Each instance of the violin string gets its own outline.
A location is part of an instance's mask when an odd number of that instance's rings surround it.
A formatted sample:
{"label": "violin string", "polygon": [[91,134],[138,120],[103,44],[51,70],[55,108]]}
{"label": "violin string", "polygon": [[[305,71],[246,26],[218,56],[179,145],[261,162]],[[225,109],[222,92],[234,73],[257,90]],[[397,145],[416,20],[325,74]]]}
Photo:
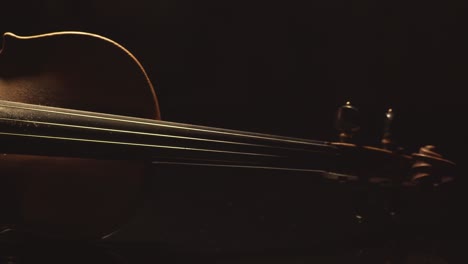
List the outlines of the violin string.
{"label": "violin string", "polygon": [[248,138],[252,138],[273,141],[319,146],[330,147],[330,145],[325,142],[318,142],[301,139],[274,136],[272,135],[248,132],[234,131],[236,130],[217,129],[199,126],[196,127],[192,126],[183,126],[179,124],[161,121],[157,122],[156,120],[146,120],[139,118],[134,118],[132,121],[131,117],[125,117],[125,119],[119,116],[107,114],[75,110],[68,110],[52,107],[44,107],[40,108],[36,107],[32,107],[26,104],[15,103],[14,105],[6,104],[2,104],[6,101],[0,101],[0,106],[28,110],[65,115],[69,115],[88,118],[128,123],[138,124],[162,127],[195,131],[200,132],[233,136]]}
{"label": "violin string", "polygon": [[311,169],[294,168],[282,167],[264,166],[244,165],[240,165],[218,164],[201,163],[183,162],[177,162],[159,161],[155,161],[151,163],[157,165],[177,165],[196,166],[217,167],[226,168],[230,168],[253,169],[275,170],[286,171],[304,172],[321,173],[325,173],[327,172],[323,170]]}
{"label": "violin string", "polygon": [[[74,138],[55,137],[47,136],[26,134],[10,133],[0,132],[0,135],[30,137],[49,139],[62,140],[97,143],[114,144],[130,146],[139,146],[157,148],[175,149],[182,150],[200,152],[209,152],[227,154],[233,154],[255,156],[260,156],[276,158],[285,158],[280,156],[257,153],[236,152],[207,149],[201,149],[180,147],[156,145],[152,145],[135,143],[119,142],[111,141],[97,140]],[[161,161],[151,161],[152,164],[182,165],[193,166],[218,167],[227,168],[261,169],[264,170],[273,170],[290,171],[301,172],[326,173],[322,170],[307,169],[303,168],[279,167],[254,165],[228,164],[215,164],[205,163],[183,162]],[[228,160],[215,160],[218,162],[231,162]],[[252,163],[248,161],[241,161],[245,164]],[[201,160],[198,162],[205,162],[210,160]]]}
{"label": "violin string", "polygon": [[36,125],[38,124],[45,125],[60,127],[66,127],[82,129],[87,130],[93,130],[109,132],[113,133],[114,132],[119,133],[141,135],[146,136],[159,137],[176,138],[174,139],[190,140],[206,142],[220,143],[225,144],[242,145],[247,146],[269,148],[281,149],[297,151],[314,152],[319,152],[315,150],[300,148],[296,148],[282,147],[269,145],[248,143],[242,142],[210,139],[195,137],[189,137],[173,135],[157,133],[153,133],[137,131],[114,129],[99,127],[86,126],[76,125],[61,123],[45,122],[32,120],[28,120],[8,118],[0,118],[0,120],[17,122],[28,123]]}
{"label": "violin string", "polygon": [[[14,136],[29,137],[49,139],[96,143],[113,144],[132,146],[138,146],[156,148],[176,149],[199,152],[210,152],[226,154],[233,154],[255,156],[260,156],[276,158],[285,158],[280,156],[258,153],[235,152],[209,149],[202,149],[179,147],[158,145],[154,145],[134,143],[110,141],[73,138],[55,137],[49,136],[25,134],[11,133],[0,132],[0,135]],[[159,161],[151,161],[152,164],[183,165],[196,166],[205,166],[212,167],[233,168],[258,169],[302,172],[325,173],[326,171],[314,169],[269,166],[255,165],[227,164],[200,163],[188,162]],[[215,160],[218,162],[231,162],[228,160]],[[241,161],[245,164],[252,163],[248,161]],[[199,160],[199,162],[205,162],[210,160]]]}
{"label": "violin string", "polygon": [[74,138],[62,137],[51,136],[28,134],[14,133],[0,132],[0,135],[13,136],[25,137],[38,138],[59,140],[72,141],[83,142],[98,143],[119,145],[130,146],[135,146],[156,148],[169,149],[190,151],[199,152],[207,152],[227,154],[232,154],[253,156],[257,156],[274,157],[279,158],[282,156],[261,153],[245,152],[229,151],[214,149],[207,149],[195,148],[172,146],[160,145],[125,142],[115,141],[100,140],[90,139]]}
{"label": "violin string", "polygon": [[151,164],[160,165],[168,165],[187,166],[208,167],[212,167],[236,169],[249,169],[270,170],[277,171],[300,172],[320,174],[321,177],[330,180],[341,181],[339,182],[348,181],[358,181],[360,178],[357,176],[350,174],[346,174],[334,172],[330,170],[311,169],[303,168],[279,167],[270,166],[252,165],[247,165],[225,164],[203,163],[183,162],[161,161],[155,161]]}
{"label": "violin string", "polygon": [[234,144],[250,146],[268,147],[270,146],[264,145],[247,143],[230,141],[209,139],[193,137],[189,137],[157,133],[153,133],[137,131],[126,130],[105,128],[101,127],[84,126],[78,125],[74,125],[62,123],[45,122],[32,120],[27,120],[8,118],[0,118],[0,120],[26,123],[46,125],[53,126],[62,127],[79,128],[77,129],[93,130],[109,132],[113,132],[139,135],[159,137],[166,137],[171,138],[191,140],[200,141],[204,141],[217,143]]}

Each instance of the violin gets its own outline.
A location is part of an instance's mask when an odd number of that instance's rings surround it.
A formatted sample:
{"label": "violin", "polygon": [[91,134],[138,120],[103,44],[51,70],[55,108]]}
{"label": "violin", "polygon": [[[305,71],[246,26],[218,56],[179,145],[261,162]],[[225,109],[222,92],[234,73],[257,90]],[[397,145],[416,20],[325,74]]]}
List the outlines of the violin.
{"label": "violin", "polygon": [[[269,171],[291,175],[298,173],[307,177],[324,179],[335,184],[358,183],[362,186],[373,185],[412,188],[419,186],[437,187],[454,179],[454,163],[438,154],[432,146],[426,146],[416,153],[405,153],[394,145],[388,128],[380,147],[364,146],[352,142],[353,135],[360,129],[353,120],[358,111],[349,102],[338,109],[337,116],[337,127],[340,132],[340,141],[329,142],[162,121],[155,89],[143,66],[127,49],[110,39],[94,34],[82,32],[57,32],[35,36],[18,36],[12,33],[5,33],[0,58],[0,135],[2,179],[0,194],[0,223],[6,227],[13,227],[39,236],[75,240],[97,240],[118,230],[134,215],[145,189],[145,178],[160,177],[165,172],[151,169],[160,166],[172,166],[190,168],[183,172],[190,175],[191,168],[212,168],[241,171],[253,174],[260,171]],[[394,115],[389,110],[386,120],[389,128]]]}

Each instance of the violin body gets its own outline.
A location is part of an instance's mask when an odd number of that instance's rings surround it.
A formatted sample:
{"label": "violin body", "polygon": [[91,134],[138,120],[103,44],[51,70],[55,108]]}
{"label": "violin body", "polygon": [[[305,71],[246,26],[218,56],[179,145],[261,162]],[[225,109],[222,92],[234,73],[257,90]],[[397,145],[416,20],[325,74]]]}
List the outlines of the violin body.
{"label": "violin body", "polygon": [[[14,124],[15,135],[27,136],[43,126],[52,130],[61,125],[50,119],[57,113],[82,117],[84,123],[66,123],[59,136],[52,135],[51,144],[60,139],[77,140],[66,134],[76,128],[94,132],[106,131],[109,140],[96,133],[93,142],[155,149],[168,148],[140,156],[132,155],[117,157],[104,147],[99,158],[83,155],[54,155],[49,152],[55,145],[39,144],[43,150],[24,152],[9,151],[1,156],[0,223],[43,237],[65,240],[97,240],[119,230],[106,240],[131,242],[152,241],[182,249],[231,250],[262,250],[276,248],[292,248],[301,249],[330,244],[344,246],[373,237],[381,239],[410,230],[423,230],[440,222],[433,214],[444,206],[424,188],[403,188],[414,158],[391,151],[345,144],[295,139],[235,131],[160,122],[159,106],[152,84],[141,65],[131,53],[115,42],[93,34],[74,32],[64,32],[28,37],[6,34],[0,56],[0,100],[18,102],[12,106],[26,109],[22,116],[8,113],[9,106],[1,103],[0,110],[7,109],[7,115],[0,118],[0,135],[5,145],[6,125]],[[132,141],[117,141],[121,134],[133,134]],[[46,114],[35,116],[33,106]],[[104,126],[100,119],[117,122]],[[132,131],[129,124],[134,124],[137,130]],[[79,110],[70,113],[66,109]],[[92,148],[89,153],[100,150]],[[13,141],[19,145],[24,141]]]}
{"label": "violin body", "polygon": [[[4,100],[34,104],[128,115],[153,119],[159,119],[159,109],[152,85],[136,59],[126,50],[112,41],[91,34],[75,33],[58,33],[22,38],[9,33],[4,36],[3,48],[0,54],[0,98]],[[0,223],[7,225],[11,224],[50,237],[80,239],[95,239],[114,231],[132,215],[141,196],[142,184],[146,166],[140,162],[130,161],[97,160],[82,158],[52,157],[4,154],[0,160],[2,170],[1,197],[0,202],[6,210],[1,210],[2,219]]]}

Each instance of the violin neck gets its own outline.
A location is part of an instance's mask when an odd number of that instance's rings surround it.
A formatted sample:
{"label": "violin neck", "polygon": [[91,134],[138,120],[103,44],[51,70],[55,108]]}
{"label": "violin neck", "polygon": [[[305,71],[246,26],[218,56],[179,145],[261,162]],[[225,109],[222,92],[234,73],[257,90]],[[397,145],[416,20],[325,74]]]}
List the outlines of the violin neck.
{"label": "violin neck", "polygon": [[1,152],[19,154],[107,159],[140,160],[152,162],[172,162],[237,166],[268,167],[308,170],[323,168],[331,156],[336,154],[335,148],[328,143],[310,140],[200,126],[91,112],[4,101],[0,101],[0,136]]}

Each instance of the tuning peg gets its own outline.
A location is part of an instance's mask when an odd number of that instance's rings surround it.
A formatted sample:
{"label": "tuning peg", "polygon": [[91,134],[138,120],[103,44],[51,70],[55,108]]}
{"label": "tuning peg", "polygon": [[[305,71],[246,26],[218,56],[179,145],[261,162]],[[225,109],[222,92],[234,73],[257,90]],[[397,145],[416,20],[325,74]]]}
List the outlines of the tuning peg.
{"label": "tuning peg", "polygon": [[353,137],[360,129],[359,120],[359,113],[358,109],[351,105],[349,101],[344,105],[339,107],[336,114],[335,127],[339,132],[339,138],[341,142],[349,142]]}
{"label": "tuning peg", "polygon": [[383,136],[381,142],[383,146],[384,149],[393,150],[395,149],[395,144],[392,133],[392,127],[395,115],[392,109],[390,107],[385,114],[384,127]]}

